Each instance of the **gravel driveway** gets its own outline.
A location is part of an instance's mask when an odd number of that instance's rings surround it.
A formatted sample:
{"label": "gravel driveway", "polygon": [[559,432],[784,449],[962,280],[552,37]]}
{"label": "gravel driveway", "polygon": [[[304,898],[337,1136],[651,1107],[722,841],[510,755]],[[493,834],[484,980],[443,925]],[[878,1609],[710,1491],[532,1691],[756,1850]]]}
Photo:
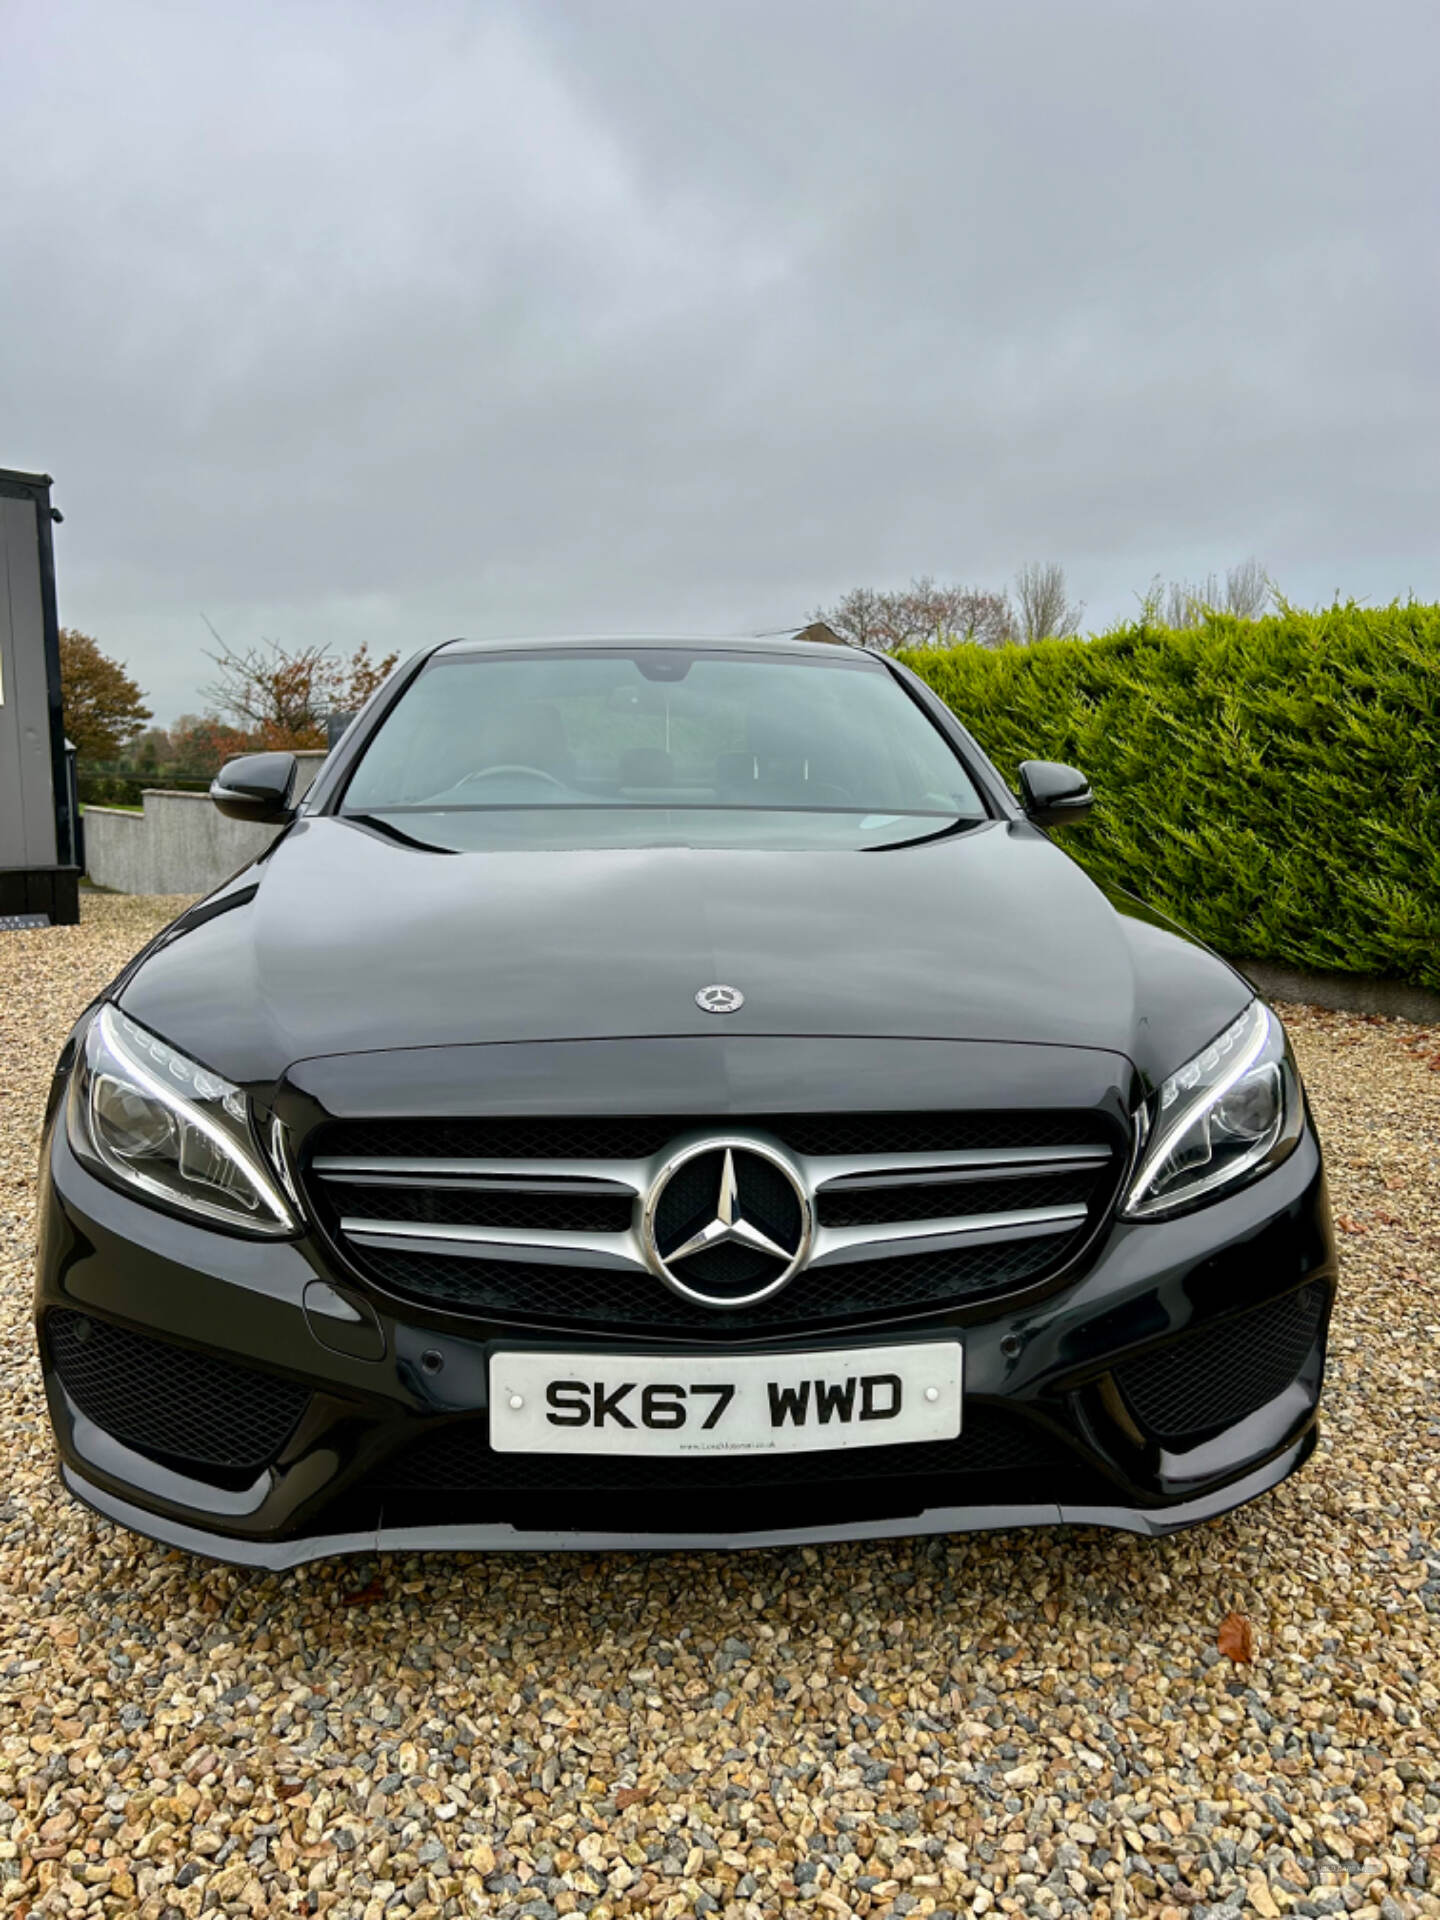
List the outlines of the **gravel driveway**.
{"label": "gravel driveway", "polygon": [[[1303,1474],[1239,1515],[1160,1543],[1098,1533],[1012,1534],[723,1556],[373,1558],[258,1576],[207,1565],[140,1541],[74,1505],[56,1489],[28,1314],[34,1148],[44,1087],[65,1030],[94,991],[181,902],[90,896],[81,928],[0,935],[0,1268],[7,1440],[0,1469],[0,1913],[441,1915],[886,1913],[1297,1914],[1440,1915],[1440,1396],[1440,1031],[1295,1010],[1288,1016],[1323,1131],[1346,1258],[1321,1451]],[[1238,1665],[1216,1647],[1227,1614],[1251,1622],[1256,1657]]]}

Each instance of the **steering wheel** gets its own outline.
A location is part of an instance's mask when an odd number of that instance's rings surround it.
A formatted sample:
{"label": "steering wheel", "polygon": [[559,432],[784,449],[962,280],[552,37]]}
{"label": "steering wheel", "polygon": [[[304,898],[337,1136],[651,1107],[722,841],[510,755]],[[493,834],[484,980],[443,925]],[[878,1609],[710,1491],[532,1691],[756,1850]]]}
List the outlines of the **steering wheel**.
{"label": "steering wheel", "polygon": [[517,763],[505,763],[481,769],[468,774],[456,784],[456,790],[492,778],[508,775],[519,775],[532,777],[564,791],[565,783],[545,770]]}

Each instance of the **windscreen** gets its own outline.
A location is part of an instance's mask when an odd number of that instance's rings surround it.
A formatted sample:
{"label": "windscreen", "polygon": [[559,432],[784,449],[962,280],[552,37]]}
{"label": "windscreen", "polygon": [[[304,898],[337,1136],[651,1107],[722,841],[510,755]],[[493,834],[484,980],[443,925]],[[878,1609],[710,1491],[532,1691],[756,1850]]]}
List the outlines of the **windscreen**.
{"label": "windscreen", "polygon": [[[963,766],[940,733],[877,662],[844,653],[831,660],[701,650],[586,650],[523,654],[443,653],[433,657],[386,718],[353,774],[344,797],[344,813],[386,817],[416,838],[460,845],[576,843],[574,814],[620,816],[590,822],[599,844],[646,844],[658,837],[792,843],[797,829],[776,822],[775,815],[808,815],[823,843],[871,844],[877,831],[984,818],[986,812]],[[724,814],[726,822],[683,821],[670,831],[641,815]],[[461,825],[459,815],[531,815],[524,819]]]}

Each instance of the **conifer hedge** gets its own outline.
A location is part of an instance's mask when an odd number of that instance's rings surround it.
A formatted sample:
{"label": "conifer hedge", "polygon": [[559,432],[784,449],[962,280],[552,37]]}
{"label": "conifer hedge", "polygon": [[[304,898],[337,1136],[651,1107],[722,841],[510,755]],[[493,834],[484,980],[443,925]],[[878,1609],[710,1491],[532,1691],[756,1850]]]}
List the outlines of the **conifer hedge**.
{"label": "conifer hedge", "polygon": [[1292,610],[1254,621],[1216,615],[1194,629],[1170,630],[1144,620],[1090,640],[1062,640],[996,650],[964,645],[901,655],[946,700],[1012,782],[1025,757],[1074,763],[1091,778],[1098,800],[1090,821],[1064,833],[1062,843],[1097,879],[1127,887],[1230,956],[1373,975],[1440,989],[1440,606],[1411,604],[1372,610],[1350,605],[1314,613]]}

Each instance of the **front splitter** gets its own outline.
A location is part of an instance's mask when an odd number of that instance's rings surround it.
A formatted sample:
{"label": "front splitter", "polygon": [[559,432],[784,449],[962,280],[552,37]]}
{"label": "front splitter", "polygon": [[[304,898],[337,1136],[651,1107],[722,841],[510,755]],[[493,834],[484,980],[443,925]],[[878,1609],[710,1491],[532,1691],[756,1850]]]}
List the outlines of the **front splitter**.
{"label": "front splitter", "polygon": [[67,1491],[100,1514],[161,1544],[234,1565],[277,1571],[332,1557],[377,1552],[654,1552],[780,1548],[895,1538],[1057,1526],[1096,1526],[1157,1537],[1207,1521],[1270,1491],[1306,1460],[1317,1439],[1313,1427],[1291,1446],[1243,1478],[1186,1501],[1155,1508],[1045,1503],[928,1508],[915,1515],[843,1524],[763,1530],[732,1535],[703,1532],[632,1533],[601,1531],[526,1530],[503,1524],[381,1528],[352,1533],[254,1541],[217,1534],[147,1511],[89,1482],[66,1463],[60,1468]]}

